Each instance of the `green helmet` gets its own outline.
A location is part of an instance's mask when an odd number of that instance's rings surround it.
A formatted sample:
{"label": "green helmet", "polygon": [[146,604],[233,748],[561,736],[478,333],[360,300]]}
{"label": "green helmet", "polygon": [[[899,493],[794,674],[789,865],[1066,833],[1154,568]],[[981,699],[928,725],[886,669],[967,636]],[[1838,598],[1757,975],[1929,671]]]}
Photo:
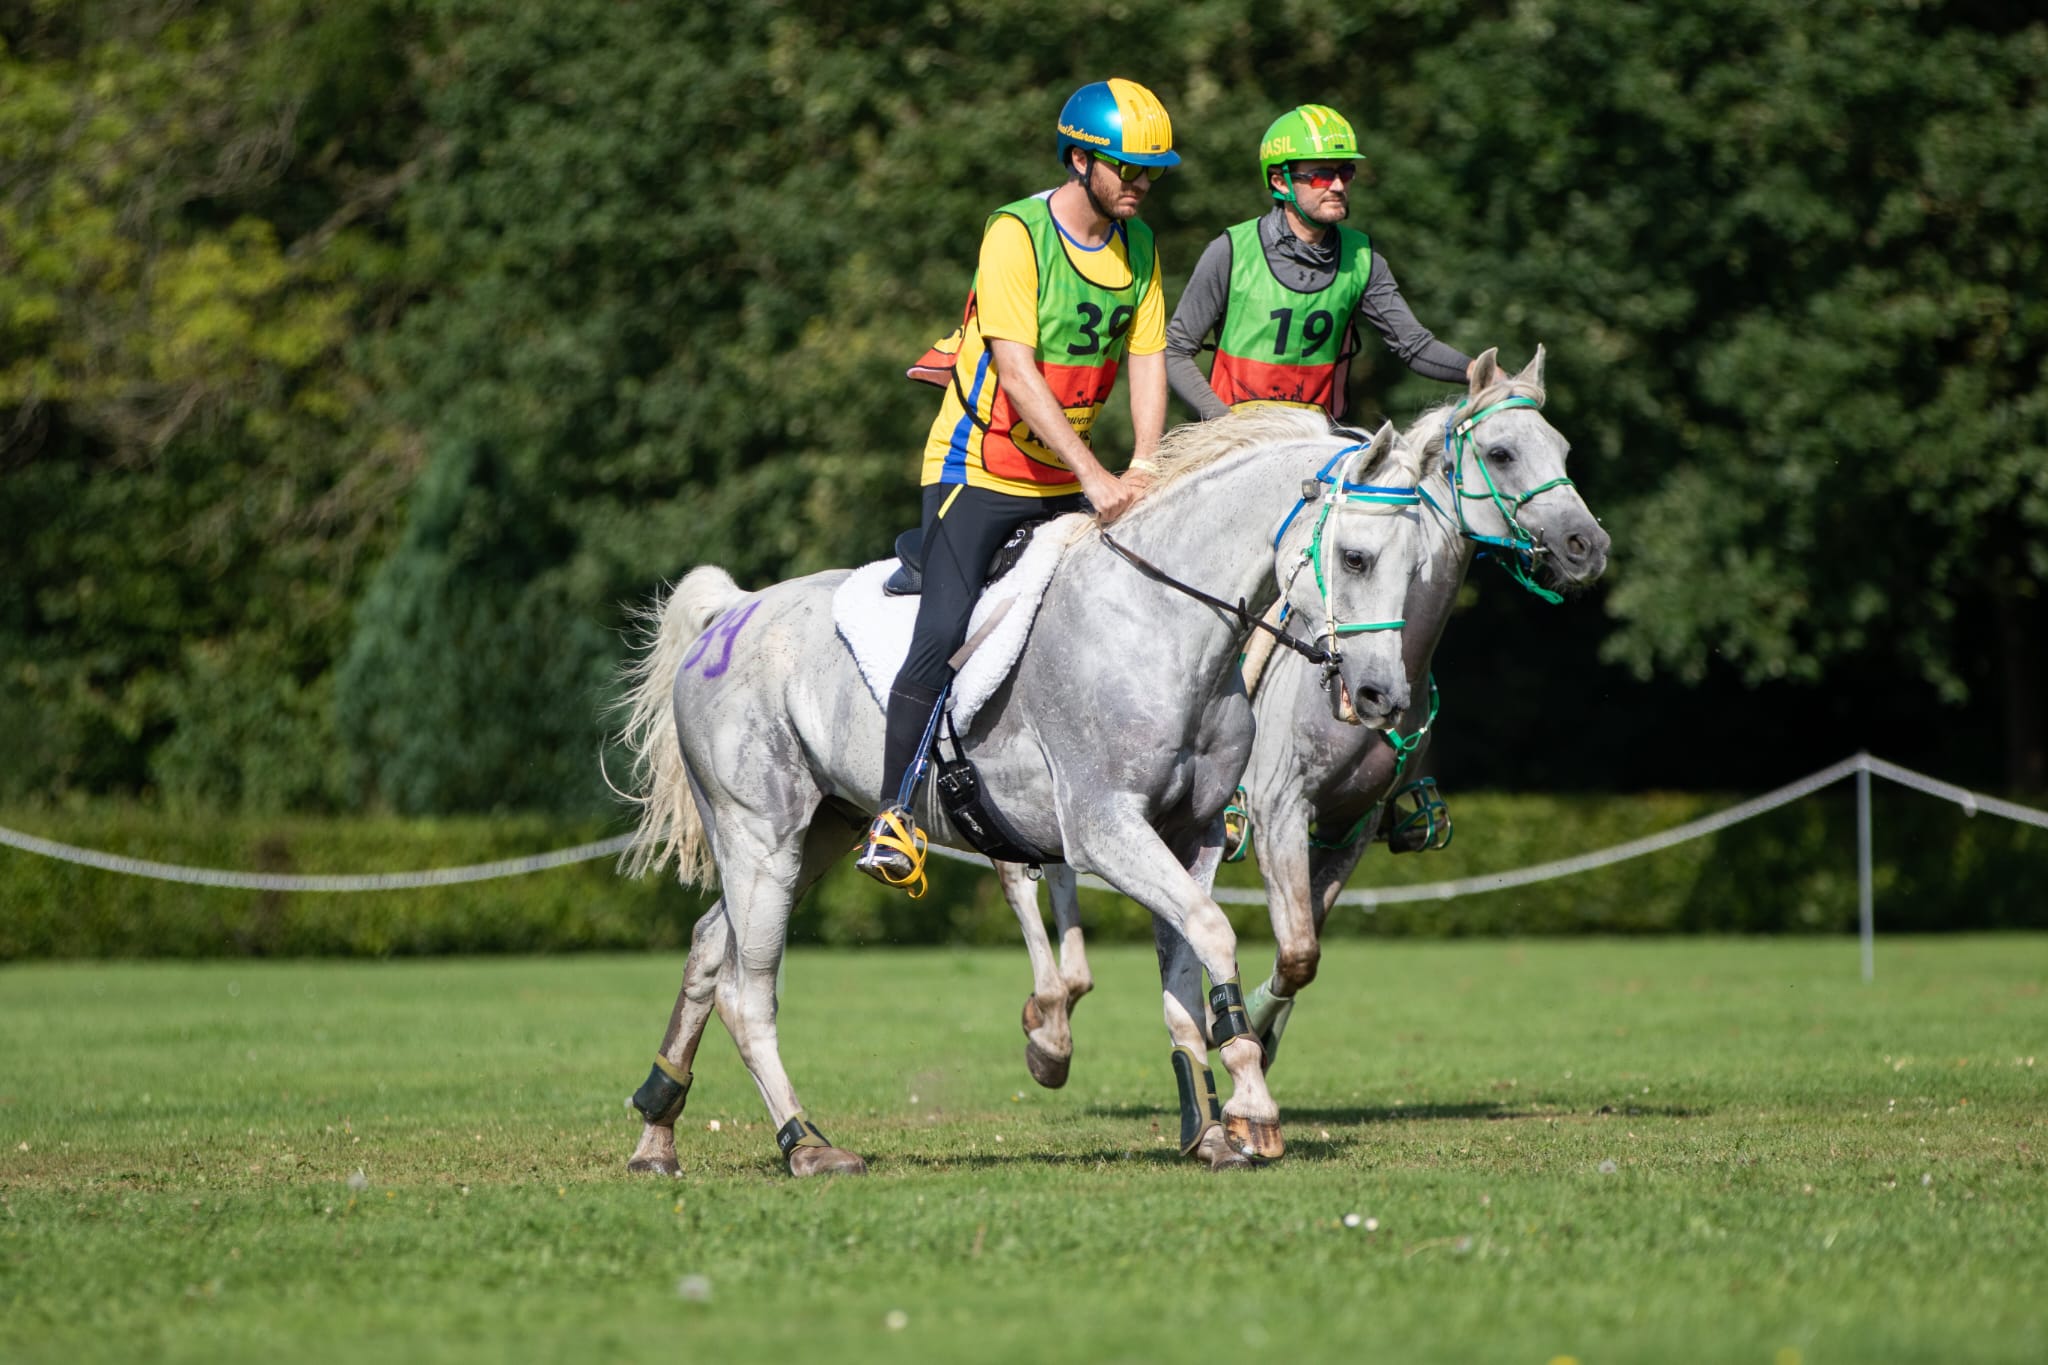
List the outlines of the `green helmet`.
{"label": "green helmet", "polygon": [[[1272,169],[1294,161],[1327,160],[1363,160],[1355,131],[1349,121],[1326,105],[1301,105],[1280,116],[1265,132],[1260,146],[1261,184],[1269,187]],[[1283,191],[1271,191],[1276,200],[1292,202],[1294,197],[1291,185]]]}

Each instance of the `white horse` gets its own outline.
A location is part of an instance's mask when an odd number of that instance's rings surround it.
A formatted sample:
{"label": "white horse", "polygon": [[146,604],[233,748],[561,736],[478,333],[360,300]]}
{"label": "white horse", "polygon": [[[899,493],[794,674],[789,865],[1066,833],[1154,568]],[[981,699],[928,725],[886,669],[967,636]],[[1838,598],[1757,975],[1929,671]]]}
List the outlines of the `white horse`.
{"label": "white horse", "polygon": [[[1256,413],[1178,430],[1161,443],[1158,485],[1109,532],[1085,521],[1052,579],[1015,672],[961,737],[990,791],[1030,845],[1101,876],[1147,908],[1192,954],[1213,985],[1205,1002],[1197,975],[1180,977],[1164,1008],[1174,1034],[1214,1039],[1235,1087],[1218,1121],[1233,1152],[1268,1160],[1284,1150],[1279,1117],[1243,1007],[1233,931],[1207,889],[1222,848],[1222,815],[1252,749],[1252,713],[1237,667],[1249,625],[1283,591],[1295,616],[1314,623],[1334,686],[1369,723],[1385,724],[1409,705],[1398,618],[1418,563],[1420,516],[1412,486],[1419,468],[1385,428],[1368,446],[1332,432],[1318,414]],[[830,1145],[807,1118],[778,1056],[775,984],[794,900],[859,840],[881,784],[882,714],[835,631],[830,604],[843,570],[743,593],[721,569],[698,568],[670,594],[653,642],[638,664],[624,740],[635,754],[635,797],[644,808],[630,872],[675,862],[685,882],[719,871],[723,897],[697,924],[680,994],[650,1075],[632,1100],[647,1122],[628,1169],[675,1173],[674,1122],[684,1107],[695,1049],[714,1005],[757,1084],[793,1174],[864,1171],[861,1157]],[[967,849],[927,787],[916,816],[935,841]],[[1189,596],[1189,584],[1236,607],[1220,609]]]}
{"label": "white horse", "polygon": [[[1523,562],[1560,586],[1590,584],[1605,568],[1610,541],[1564,473],[1568,442],[1542,417],[1544,352],[1540,346],[1529,366],[1512,377],[1499,370],[1494,350],[1480,356],[1466,396],[1425,412],[1401,440],[1426,476],[1420,488],[1427,508],[1423,563],[1405,604],[1402,640],[1411,707],[1386,730],[1368,729],[1346,716],[1318,674],[1287,653],[1275,657],[1256,687],[1257,736],[1243,782],[1277,944],[1274,972],[1247,997],[1248,1016],[1271,1064],[1297,993],[1314,979],[1319,961],[1319,931],[1337,895],[1369,845],[1400,778],[1419,770],[1434,709],[1431,661],[1475,553],[1482,547],[1508,561],[1524,584],[1539,592]],[[997,864],[1006,894],[1019,919],[1034,969],[1034,988],[1023,1009],[1027,1067],[1042,1085],[1061,1086],[1071,1063],[1071,1009],[1090,986],[1071,868],[1044,869],[1062,945],[1055,961],[1038,906],[1036,886],[1020,865]],[[1219,1166],[1241,1163],[1218,1131],[1206,1096],[1191,1092],[1187,1069],[1176,1059],[1184,1152]],[[1170,992],[1194,969],[1183,945],[1161,937],[1162,979]],[[1193,1029],[1172,1030],[1175,1056],[1204,1044]]]}

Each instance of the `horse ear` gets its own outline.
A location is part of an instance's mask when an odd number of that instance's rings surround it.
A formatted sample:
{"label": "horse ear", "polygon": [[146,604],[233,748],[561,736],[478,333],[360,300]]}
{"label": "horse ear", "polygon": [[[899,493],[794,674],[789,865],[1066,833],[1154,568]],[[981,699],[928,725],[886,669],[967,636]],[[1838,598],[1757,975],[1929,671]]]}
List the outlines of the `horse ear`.
{"label": "horse ear", "polygon": [[1470,373],[1469,394],[1475,396],[1500,381],[1503,376],[1498,364],[1498,347],[1490,347],[1476,358]]}
{"label": "horse ear", "polygon": [[1355,466],[1356,473],[1348,477],[1351,482],[1396,483],[1414,483],[1413,471],[1407,468],[1407,453],[1392,422],[1384,423],[1358,455]]}
{"label": "horse ear", "polygon": [[1376,431],[1369,444],[1369,450],[1372,462],[1375,465],[1387,458],[1388,453],[1393,447],[1398,435],[1392,421],[1384,421],[1381,427]]}
{"label": "horse ear", "polygon": [[1514,383],[1534,391],[1539,397],[1544,391],[1544,370],[1546,355],[1545,347],[1540,342],[1533,358],[1521,372],[1514,376]]}
{"label": "horse ear", "polygon": [[1422,440],[1404,440],[1394,428],[1392,423],[1388,423],[1375,438],[1376,443],[1383,439],[1387,442],[1387,450],[1382,467],[1381,482],[1394,486],[1409,486],[1419,483],[1425,459],[1427,442]]}

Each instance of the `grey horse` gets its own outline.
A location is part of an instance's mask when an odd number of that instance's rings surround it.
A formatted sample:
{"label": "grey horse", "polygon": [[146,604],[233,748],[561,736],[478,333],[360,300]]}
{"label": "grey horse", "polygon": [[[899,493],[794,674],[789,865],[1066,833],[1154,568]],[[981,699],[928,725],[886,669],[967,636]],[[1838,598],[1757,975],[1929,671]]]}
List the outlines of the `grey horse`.
{"label": "grey horse", "polygon": [[[1271,1065],[1297,992],[1316,977],[1320,927],[1374,834],[1400,778],[1420,769],[1433,710],[1431,661],[1476,551],[1483,546],[1506,556],[1525,555],[1542,576],[1563,587],[1589,584],[1604,571],[1610,541],[1565,475],[1568,442],[1542,417],[1544,352],[1541,347],[1522,373],[1506,376],[1491,349],[1479,358],[1466,397],[1423,413],[1403,439],[1427,474],[1421,486],[1427,508],[1423,564],[1405,605],[1402,643],[1412,706],[1384,730],[1349,723],[1316,672],[1289,654],[1276,655],[1255,692],[1257,736],[1243,782],[1276,938],[1275,969],[1247,998],[1248,1017]],[[1079,926],[1076,888],[1069,868],[1045,869],[1062,946],[1056,963],[1039,912],[1035,885],[1020,866],[998,864],[1005,891],[1019,918],[1034,969],[1034,989],[1024,1008],[1027,1066],[1041,1085],[1063,1085],[1071,1061],[1071,1009],[1091,985]],[[1218,1167],[1240,1162],[1182,1084],[1183,1151]],[[1194,969],[1184,946],[1161,935],[1161,974],[1169,992]],[[1175,1051],[1202,1045],[1191,1029],[1174,1032]]]}
{"label": "grey horse", "polygon": [[[1232,1150],[1247,1159],[1274,1159],[1284,1150],[1279,1117],[1242,1004],[1233,931],[1206,889],[1222,850],[1222,816],[1252,749],[1253,714],[1236,665],[1252,619],[1282,594],[1330,650],[1331,685],[1369,723],[1385,724],[1409,705],[1398,618],[1419,562],[1421,519],[1412,488],[1420,465],[1386,427],[1368,444],[1331,431],[1318,413],[1255,413],[1177,430],[1161,444],[1157,485],[1112,531],[1083,520],[1050,584],[1012,679],[979,713],[962,740],[1020,835],[1144,904],[1211,978],[1206,1002],[1197,975],[1180,977],[1164,1008],[1174,1033],[1215,1039],[1234,1090],[1217,1119]],[[673,1125],[687,1097],[691,1062],[714,1007],[759,1087],[792,1174],[864,1171],[863,1158],[829,1144],[805,1115],[778,1055],[775,982],[794,901],[859,840],[881,783],[882,715],[834,629],[830,600],[845,571],[826,572],[745,594],[718,568],[693,570],[669,596],[650,644],[635,666],[624,740],[635,756],[633,797],[643,807],[629,874],[674,862],[686,883],[718,873],[723,896],[697,924],[679,995],[651,1073],[632,1101],[646,1122],[628,1169],[676,1173]],[[917,819],[938,843],[971,848],[939,810],[927,784]],[[1205,605],[1166,580],[1197,587],[1235,609]],[[1405,497],[1356,490],[1366,482],[1406,489]]]}

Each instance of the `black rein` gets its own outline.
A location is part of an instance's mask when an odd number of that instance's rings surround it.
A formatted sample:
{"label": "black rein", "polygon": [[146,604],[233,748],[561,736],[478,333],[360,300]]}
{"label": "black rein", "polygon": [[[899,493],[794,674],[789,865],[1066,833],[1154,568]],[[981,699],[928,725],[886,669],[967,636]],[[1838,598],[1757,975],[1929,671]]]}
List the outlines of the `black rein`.
{"label": "black rein", "polygon": [[1313,663],[1327,668],[1336,662],[1337,657],[1321,645],[1300,641],[1284,630],[1273,627],[1249,612],[1243,599],[1233,605],[1173,577],[1115,540],[1105,528],[1099,528],[1100,537],[1105,545],[1144,575],[1218,610],[1234,615],[1244,628],[1264,630],[1285,646]]}

